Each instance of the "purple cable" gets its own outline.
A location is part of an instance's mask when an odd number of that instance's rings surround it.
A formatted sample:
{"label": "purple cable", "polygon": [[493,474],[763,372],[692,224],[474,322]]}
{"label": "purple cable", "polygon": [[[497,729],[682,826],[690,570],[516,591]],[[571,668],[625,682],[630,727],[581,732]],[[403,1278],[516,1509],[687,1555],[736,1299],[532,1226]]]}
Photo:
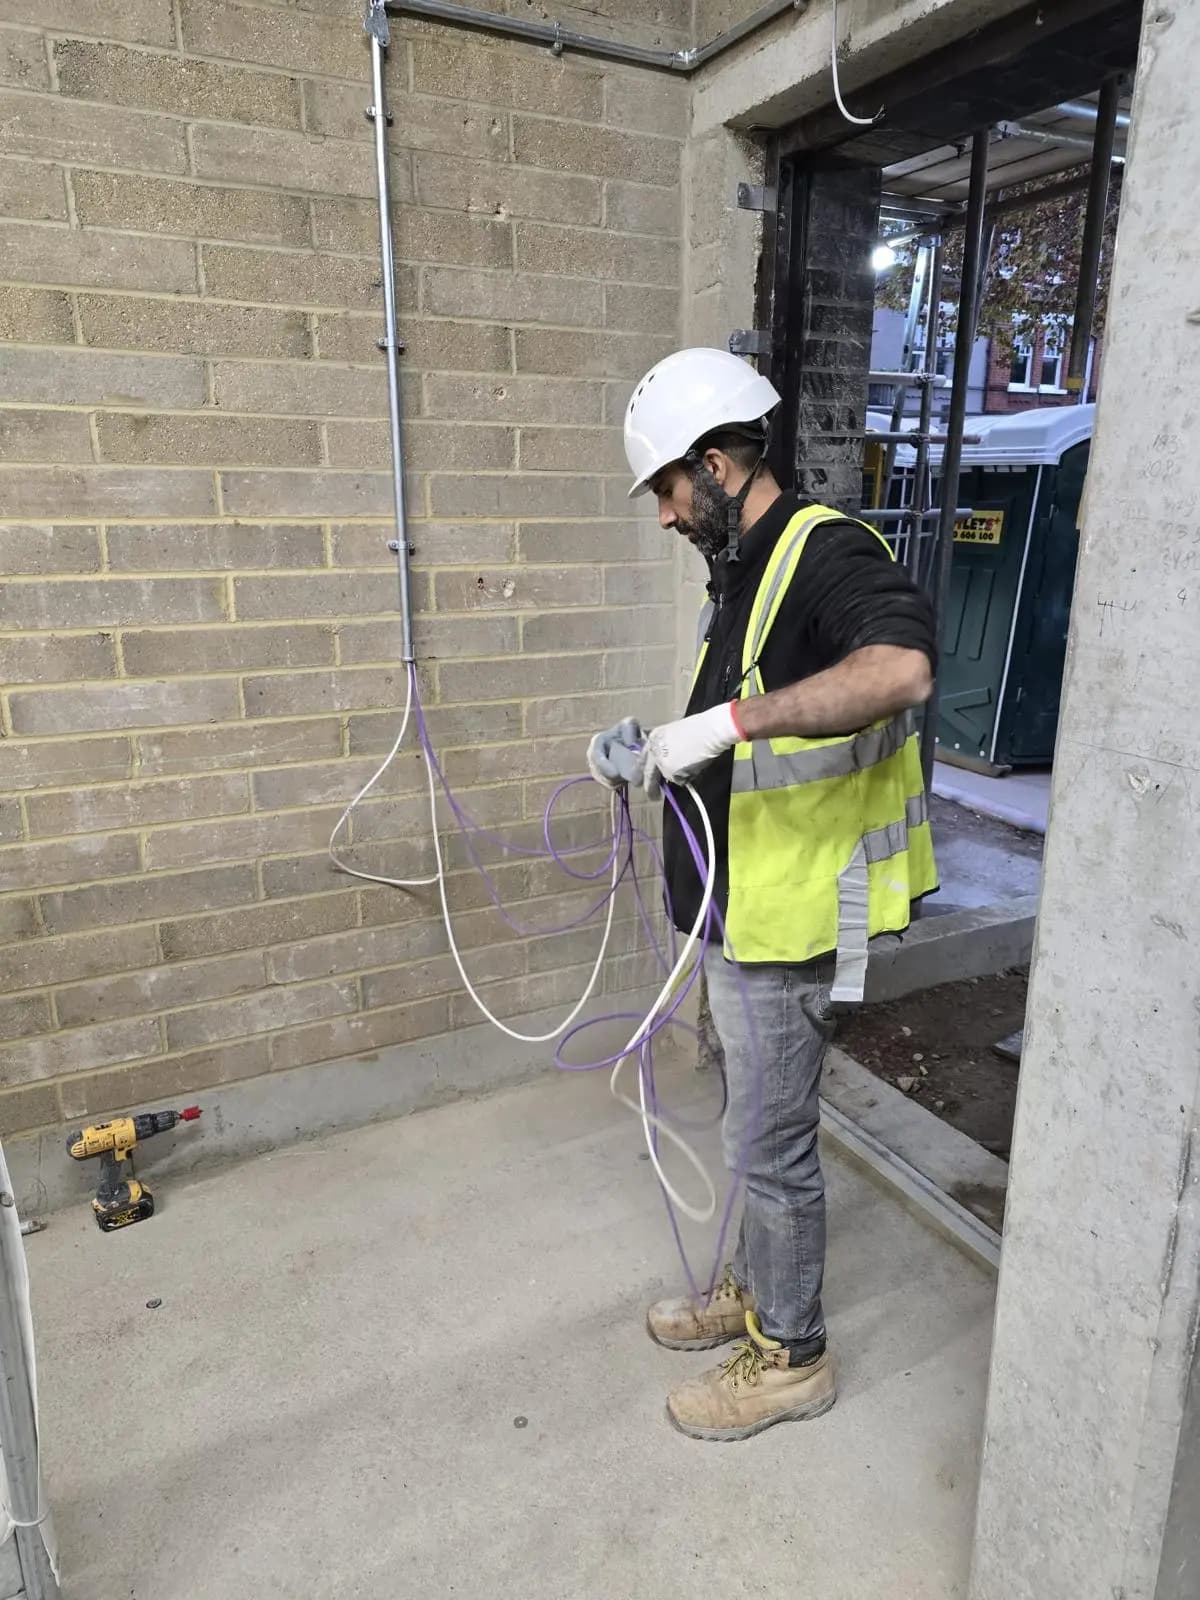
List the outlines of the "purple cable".
{"label": "purple cable", "polygon": [[[551,794],[543,817],[544,848],[517,845],[478,824],[454,796],[432,744],[420,696],[415,666],[410,663],[409,672],[419,745],[446,798],[472,863],[483,879],[494,907],[509,928],[520,937],[555,936],[581,926],[608,904],[627,875],[631,881],[639,920],[661,971],[670,971],[678,955],[674,919],[667,917],[672,959],[669,966],[656,937],[637,873],[634,847],[639,840],[648,846],[665,886],[665,865],[652,838],[633,824],[626,799],[622,799],[608,857],[595,872],[577,872],[565,858],[605,847],[603,841],[558,849],[551,836],[553,809],[565,791],[589,780],[583,777],[564,780]],[[625,851],[617,876],[604,895],[577,918],[560,927],[526,929],[509,916],[493,880],[475,848],[472,835],[499,845],[505,852],[553,862],[575,881],[592,882],[611,871]],[[745,1178],[750,1133],[762,1111],[762,1071],[757,1074],[758,1098],[733,1175],[719,1225],[714,1262],[706,1290],[701,1291],[684,1247],[676,1210],[664,1188],[663,1195],[674,1240],[694,1297],[709,1302],[715,1287],[738,1193]],[[653,1042],[667,1026],[697,1031],[677,1016],[702,969],[702,953],[680,988],[635,1047],[638,1064],[651,1114],[663,1118],[654,1081]],[[562,1056],[569,1043],[589,1028],[618,1021],[641,1021],[641,1013],[615,1013],[578,1023],[560,1038],[555,1054],[555,1066],[568,1071],[590,1071],[613,1066],[633,1052],[628,1049],[596,1061],[569,1063]],[[669,786],[664,792],[702,880],[708,879],[703,849]],[[699,937],[703,946],[709,944],[714,927],[725,945],[729,945],[720,910],[711,904]],[[739,988],[753,1056],[762,1063],[747,990],[739,972]],[[723,1080],[723,1102],[717,1121],[728,1106],[728,1089]],[[712,1125],[690,1123],[677,1116],[670,1120],[683,1127]],[[657,1153],[659,1132],[654,1128],[651,1136]]]}

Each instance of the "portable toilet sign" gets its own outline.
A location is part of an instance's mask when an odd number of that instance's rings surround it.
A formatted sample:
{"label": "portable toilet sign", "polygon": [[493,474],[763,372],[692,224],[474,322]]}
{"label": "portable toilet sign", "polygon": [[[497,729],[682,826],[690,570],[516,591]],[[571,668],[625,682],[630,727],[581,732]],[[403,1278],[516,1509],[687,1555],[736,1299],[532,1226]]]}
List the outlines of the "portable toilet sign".
{"label": "portable toilet sign", "polygon": [[[958,504],[972,509],[955,524],[951,582],[941,634],[938,758],[993,770],[1050,763],[1054,749],[1078,544],[1077,522],[1096,408],[1089,403],[972,418],[968,429],[980,442],[964,444]],[[936,475],[942,450],[930,453]]]}

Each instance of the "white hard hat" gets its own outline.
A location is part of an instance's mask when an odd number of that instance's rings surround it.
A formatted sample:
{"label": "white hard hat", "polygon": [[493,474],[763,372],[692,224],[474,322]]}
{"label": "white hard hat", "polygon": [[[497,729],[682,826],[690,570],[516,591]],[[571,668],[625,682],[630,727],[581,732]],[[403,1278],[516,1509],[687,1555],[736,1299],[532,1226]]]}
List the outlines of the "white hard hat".
{"label": "white hard hat", "polygon": [[651,479],[664,467],[683,458],[696,442],[722,428],[759,422],[779,404],[781,398],[771,382],[731,352],[710,348],[691,348],[675,352],[654,366],[638,385],[627,407],[624,425],[625,453],[635,480],[629,497],[644,493]]}

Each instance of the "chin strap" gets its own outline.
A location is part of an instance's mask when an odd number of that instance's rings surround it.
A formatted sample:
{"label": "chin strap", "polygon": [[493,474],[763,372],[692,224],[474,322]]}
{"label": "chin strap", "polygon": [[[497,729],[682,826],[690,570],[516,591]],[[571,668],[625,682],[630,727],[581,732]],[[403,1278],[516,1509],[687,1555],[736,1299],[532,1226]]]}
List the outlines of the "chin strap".
{"label": "chin strap", "polygon": [[[684,458],[685,465],[689,468],[693,478],[702,477],[711,492],[726,502],[727,522],[727,533],[724,552],[727,565],[737,564],[740,560],[739,544],[742,515],[748,493],[766,461],[770,440],[769,424],[764,424],[760,454],[738,491],[731,495],[721,487],[704,461],[700,447],[693,447]],[[715,563],[721,552],[719,543],[715,541],[711,548],[706,547],[703,552],[710,563]]]}

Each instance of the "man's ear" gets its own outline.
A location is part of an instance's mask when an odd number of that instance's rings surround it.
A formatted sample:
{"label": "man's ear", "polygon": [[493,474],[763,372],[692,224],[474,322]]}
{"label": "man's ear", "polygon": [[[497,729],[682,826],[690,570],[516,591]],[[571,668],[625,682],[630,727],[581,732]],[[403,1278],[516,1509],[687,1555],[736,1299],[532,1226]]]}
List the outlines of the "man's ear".
{"label": "man's ear", "polygon": [[728,457],[722,452],[715,448],[710,448],[705,453],[703,459],[705,465],[719,486],[726,490],[731,463]]}

